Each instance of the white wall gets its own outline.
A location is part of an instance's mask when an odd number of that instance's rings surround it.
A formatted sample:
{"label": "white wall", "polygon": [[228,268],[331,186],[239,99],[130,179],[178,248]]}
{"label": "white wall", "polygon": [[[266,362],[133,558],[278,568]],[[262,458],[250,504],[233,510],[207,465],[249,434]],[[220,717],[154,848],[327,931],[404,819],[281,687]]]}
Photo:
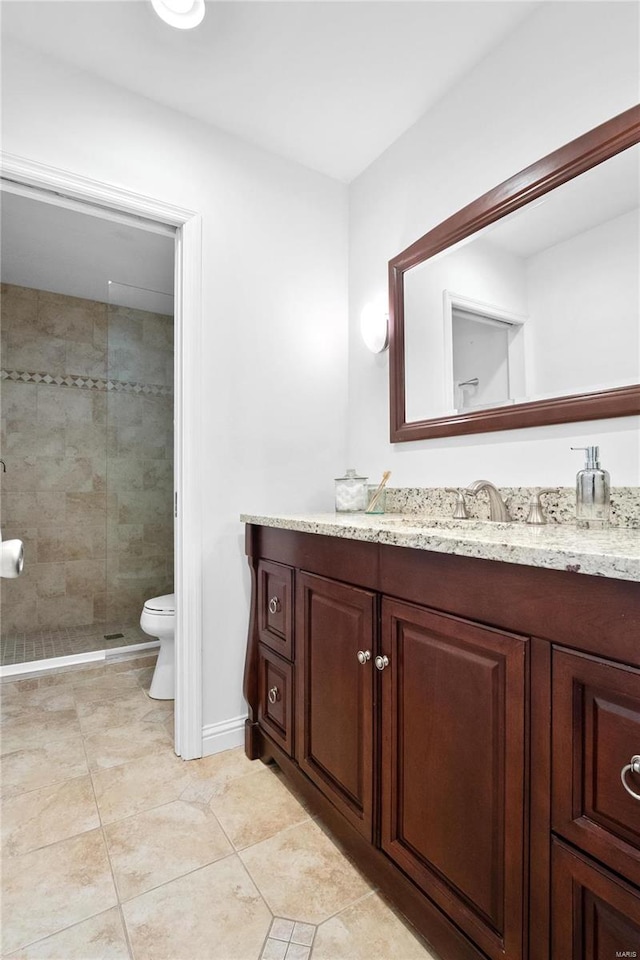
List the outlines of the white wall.
{"label": "white wall", "polygon": [[632,211],[584,232],[569,240],[551,247],[528,259],[526,265],[531,337],[536,363],[533,393],[539,395],[578,392],[640,382],[640,290],[638,282],[638,266],[640,262],[640,242],[637,211]]}
{"label": "white wall", "polygon": [[637,417],[390,445],[389,440],[388,385],[388,355],[372,356],[359,338],[359,316],[364,304],[386,300],[387,261],[437,224],[520,169],[637,102],[639,66],[637,5],[630,3],[589,2],[583,3],[545,3],[352,184],[350,190],[350,343],[349,462],[372,477],[386,468],[393,470],[392,484],[421,486],[463,484],[482,476],[504,485],[570,485],[581,462],[568,446],[597,443],[614,484],[640,483],[640,431]]}
{"label": "white wall", "polygon": [[332,505],[332,478],[341,473],[346,461],[346,315],[347,201],[345,186],[111,85],[13,44],[3,57],[3,150],[197,211],[203,215],[204,382],[203,386],[206,506],[203,521],[204,554],[204,724],[213,724],[239,716],[244,710],[241,682],[247,627],[248,585],[240,511],[327,509]]}

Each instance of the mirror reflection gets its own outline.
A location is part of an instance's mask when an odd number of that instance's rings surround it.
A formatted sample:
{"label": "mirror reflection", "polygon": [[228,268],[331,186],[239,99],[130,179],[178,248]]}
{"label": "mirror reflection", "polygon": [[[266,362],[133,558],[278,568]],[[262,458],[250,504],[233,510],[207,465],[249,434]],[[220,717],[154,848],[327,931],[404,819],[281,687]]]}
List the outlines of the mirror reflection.
{"label": "mirror reflection", "polygon": [[406,419],[410,421],[618,387],[640,382],[640,220],[640,146],[635,145],[445,251],[404,272]]}

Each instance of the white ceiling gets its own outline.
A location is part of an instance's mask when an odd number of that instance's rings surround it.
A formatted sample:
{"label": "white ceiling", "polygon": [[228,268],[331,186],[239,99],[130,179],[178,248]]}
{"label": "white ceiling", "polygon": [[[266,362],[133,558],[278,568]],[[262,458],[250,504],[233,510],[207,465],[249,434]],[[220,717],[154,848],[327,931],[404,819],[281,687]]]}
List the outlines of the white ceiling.
{"label": "white ceiling", "polygon": [[529,14],[538,4],[521,0],[417,0],[386,0],[284,2],[208,0],[205,20],[196,30],[178,31],[160,21],[147,0],[4,0],[2,7],[3,43],[10,43],[12,37],[103,78],[338,179],[349,181],[360,173]]}
{"label": "white ceiling", "polygon": [[[0,196],[1,278],[3,282],[104,302],[110,302],[163,313],[173,313],[172,295],[174,268],[174,241],[172,237],[158,234],[129,224],[112,222],[101,217],[2,191]],[[119,286],[109,289],[109,280]]]}

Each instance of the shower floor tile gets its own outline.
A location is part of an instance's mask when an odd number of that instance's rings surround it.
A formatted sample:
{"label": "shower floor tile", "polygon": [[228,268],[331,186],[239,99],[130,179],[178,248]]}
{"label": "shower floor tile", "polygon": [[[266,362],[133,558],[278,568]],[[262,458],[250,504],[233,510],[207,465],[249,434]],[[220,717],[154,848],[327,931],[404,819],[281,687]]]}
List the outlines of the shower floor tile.
{"label": "shower floor tile", "polygon": [[27,633],[17,633],[0,639],[0,665],[2,666],[110,649],[147,642],[152,639],[142,631],[137,623],[108,622],[100,624],[94,624],[35,631]]}

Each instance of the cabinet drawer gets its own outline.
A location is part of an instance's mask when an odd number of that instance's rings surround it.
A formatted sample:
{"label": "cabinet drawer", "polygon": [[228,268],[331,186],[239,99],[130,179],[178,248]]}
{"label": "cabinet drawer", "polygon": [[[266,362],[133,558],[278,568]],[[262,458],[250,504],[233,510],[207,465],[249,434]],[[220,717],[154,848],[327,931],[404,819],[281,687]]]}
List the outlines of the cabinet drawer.
{"label": "cabinet drawer", "polygon": [[292,724],[293,710],[293,666],[270,650],[262,646],[259,650],[259,691],[258,720],[260,725],[270,737],[291,756],[293,751],[293,728]]}
{"label": "cabinet drawer", "polygon": [[586,858],[571,851],[560,842],[554,839],[552,850],[552,936],[551,957],[560,960],[612,960],[617,957],[640,957],[640,892]]}
{"label": "cabinet drawer", "polygon": [[260,641],[291,661],[293,657],[293,569],[287,566],[269,561],[261,560],[258,566],[258,624]]}
{"label": "cabinet drawer", "polygon": [[[552,829],[640,886],[640,801],[632,796],[623,784],[621,773],[633,756],[640,754],[640,671],[584,655],[554,649],[553,657],[552,744]],[[640,776],[628,770],[624,779],[633,792],[640,793]]]}

